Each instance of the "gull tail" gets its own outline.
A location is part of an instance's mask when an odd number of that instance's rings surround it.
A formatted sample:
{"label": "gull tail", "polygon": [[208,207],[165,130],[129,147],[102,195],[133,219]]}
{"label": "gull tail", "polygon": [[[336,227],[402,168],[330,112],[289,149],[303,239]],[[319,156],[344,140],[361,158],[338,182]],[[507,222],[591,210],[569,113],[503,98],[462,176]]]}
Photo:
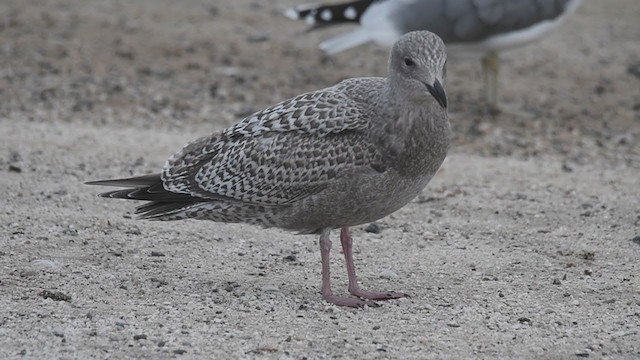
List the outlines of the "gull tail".
{"label": "gull tail", "polygon": [[123,189],[100,193],[99,197],[149,201],[149,202],[136,208],[135,214],[138,214],[141,219],[176,220],[181,217],[171,218],[171,215],[177,215],[187,208],[205,200],[187,194],[175,193],[166,190],[163,185],[160,174],[151,174],[137,177],[86,182],[87,185],[94,185],[124,187]]}
{"label": "gull tail", "polygon": [[356,47],[371,41],[372,40],[369,34],[364,28],[359,28],[355,30],[342,35],[337,36],[329,39],[323,42],[319,45],[320,49],[330,56],[335,54],[351,48]]}
{"label": "gull tail", "polygon": [[296,20],[303,20],[313,28],[336,24],[359,22],[360,18],[374,0],[358,0],[345,3],[330,5],[326,5],[318,3],[303,4],[286,10],[285,15],[290,18]]}

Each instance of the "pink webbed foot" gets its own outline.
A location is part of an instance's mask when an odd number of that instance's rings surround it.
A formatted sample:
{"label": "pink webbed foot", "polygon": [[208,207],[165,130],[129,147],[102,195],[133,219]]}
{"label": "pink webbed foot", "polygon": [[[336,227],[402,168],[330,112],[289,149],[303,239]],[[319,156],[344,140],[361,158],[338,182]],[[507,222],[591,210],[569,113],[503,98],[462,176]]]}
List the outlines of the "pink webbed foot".
{"label": "pink webbed foot", "polygon": [[341,241],[346,263],[349,285],[349,293],[356,297],[343,297],[337,296],[332,293],[330,284],[329,255],[331,247],[331,242],[329,238],[330,229],[323,229],[320,238],[320,243],[322,263],[322,295],[324,300],[335,305],[340,306],[359,308],[365,306],[378,307],[379,305],[372,300],[383,300],[396,299],[409,296],[401,292],[385,291],[369,291],[360,289],[357,282],[352,254],[352,242],[348,228],[344,227],[341,230]]}

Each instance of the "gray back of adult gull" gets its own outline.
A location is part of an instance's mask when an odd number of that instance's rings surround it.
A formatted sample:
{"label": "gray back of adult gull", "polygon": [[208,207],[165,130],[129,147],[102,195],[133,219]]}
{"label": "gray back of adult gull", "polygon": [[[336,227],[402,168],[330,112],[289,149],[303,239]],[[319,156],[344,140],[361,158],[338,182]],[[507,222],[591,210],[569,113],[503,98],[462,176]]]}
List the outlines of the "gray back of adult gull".
{"label": "gray back of adult gull", "polygon": [[[443,162],[450,143],[450,129],[447,114],[447,100],[443,85],[446,56],[443,42],[434,34],[424,31],[409,33],[400,38],[391,51],[388,78],[357,78],[345,80],[334,86],[294,97],[247,117],[235,125],[192,142],[169,158],[160,174],[124,179],[96,181],[89,184],[126,187],[100,196],[150,201],[136,209],[141,218],[159,220],[197,219],[224,222],[241,222],[307,233],[319,233],[323,268],[323,297],[332,303],[348,306],[371,304],[370,300],[396,298],[405,294],[390,292],[368,292],[358,288],[350,250],[351,244],[348,227],[377,220],[397,210],[421,192]],[[328,273],[329,231],[341,227],[341,239],[347,262],[350,292],[359,298],[337,297],[331,293]]]}
{"label": "gray back of adult gull", "polygon": [[322,42],[319,47],[328,54],[332,55],[371,41],[390,47],[403,33],[419,30],[427,30],[433,32],[442,38],[447,45],[450,56],[471,55],[482,57],[486,83],[485,92],[488,103],[497,110],[497,78],[500,64],[498,55],[500,51],[525,45],[539,39],[556,27],[577,8],[582,0],[374,0],[359,0],[349,2],[329,5],[321,4],[300,5],[285,12],[288,17],[295,19],[303,19],[315,29],[335,24],[350,23],[359,23],[360,27]]}
{"label": "gray back of adult gull", "polygon": [[477,51],[500,50],[506,47],[522,45],[543,35],[546,29],[545,24],[551,25],[555,21],[563,18],[575,9],[582,0],[374,0],[359,0],[350,2],[329,5],[319,4],[300,5],[285,12],[288,17],[295,19],[303,19],[314,27],[319,27],[350,22],[360,22],[361,28],[324,42],[319,46],[330,55],[370,41],[390,46],[403,34],[411,31],[428,30],[440,36],[447,45],[482,42],[497,36],[503,36],[521,31],[525,31],[537,26],[543,26],[540,30],[524,36],[506,45],[497,41]]}

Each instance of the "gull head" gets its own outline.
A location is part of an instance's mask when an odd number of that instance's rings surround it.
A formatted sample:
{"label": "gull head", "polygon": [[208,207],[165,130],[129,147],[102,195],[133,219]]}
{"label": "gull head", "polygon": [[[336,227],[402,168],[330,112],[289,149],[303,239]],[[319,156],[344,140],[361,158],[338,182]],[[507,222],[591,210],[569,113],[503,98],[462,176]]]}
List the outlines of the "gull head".
{"label": "gull head", "polygon": [[427,31],[415,31],[403,35],[394,45],[391,52],[389,63],[389,79],[394,90],[414,101],[423,101],[431,96],[444,110],[448,107],[447,97],[443,86],[446,73],[446,55],[444,42],[436,35]]}

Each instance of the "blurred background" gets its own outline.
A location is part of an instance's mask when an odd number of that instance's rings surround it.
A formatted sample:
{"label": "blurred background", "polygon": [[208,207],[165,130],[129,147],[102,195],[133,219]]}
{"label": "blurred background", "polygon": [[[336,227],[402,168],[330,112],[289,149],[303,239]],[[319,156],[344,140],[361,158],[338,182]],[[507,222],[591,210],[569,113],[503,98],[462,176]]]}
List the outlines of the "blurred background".
{"label": "blurred background", "polygon": [[[179,3],[161,0],[120,1],[30,0],[5,0],[0,5],[0,114],[4,119],[25,118],[34,121],[53,121],[57,119],[108,126],[221,128],[271,104],[302,92],[329,86],[345,78],[359,76],[385,76],[388,49],[371,44],[327,58],[317,47],[321,41],[354,28],[346,26],[305,33],[307,25],[283,17],[284,10],[304,1],[279,0],[259,1],[240,0],[231,2],[186,0]],[[640,109],[640,27],[636,24],[640,13],[640,4],[632,0],[605,2],[586,0],[574,15],[540,42],[503,54],[500,98],[507,106],[531,114],[533,118],[504,115],[492,118],[482,107],[482,71],[477,61],[450,61],[447,86],[456,138],[455,150],[491,155],[530,156],[547,152],[563,154],[573,161],[586,161],[593,153],[625,161],[627,153],[637,155]]]}

